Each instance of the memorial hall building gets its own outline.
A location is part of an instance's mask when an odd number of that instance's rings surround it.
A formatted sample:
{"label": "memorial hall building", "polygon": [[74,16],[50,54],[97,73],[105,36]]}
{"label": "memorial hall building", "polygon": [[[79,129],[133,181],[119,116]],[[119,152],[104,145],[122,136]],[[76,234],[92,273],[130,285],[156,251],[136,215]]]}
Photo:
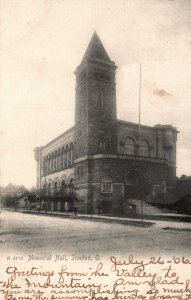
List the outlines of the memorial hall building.
{"label": "memorial hall building", "polygon": [[81,62],[75,71],[76,81],[75,112],[75,122],[74,126],[44,146],[34,148],[37,165],[37,189],[41,189],[50,195],[65,189],[69,193],[71,186],[74,190],[77,198],[72,202],[67,200],[67,197],[51,198],[51,206],[53,210],[69,211],[75,207],[80,213],[123,215],[138,207],[140,202],[154,206],[157,203],[171,203],[175,201],[176,171],[176,151],[177,129],[170,125],[156,125],[152,127],[117,119],[116,106],[116,80],[115,75],[117,67],[111,60],[97,34],[94,33]]}

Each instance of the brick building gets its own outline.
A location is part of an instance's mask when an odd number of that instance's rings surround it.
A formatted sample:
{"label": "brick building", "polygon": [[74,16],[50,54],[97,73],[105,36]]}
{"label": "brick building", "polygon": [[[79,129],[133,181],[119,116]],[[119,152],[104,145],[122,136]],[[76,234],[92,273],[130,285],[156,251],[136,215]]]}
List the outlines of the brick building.
{"label": "brick building", "polygon": [[[117,119],[116,108],[116,87],[115,74],[117,67],[110,59],[98,36],[95,32],[80,64],[76,69],[75,125],[70,129],[44,146],[35,148],[35,158],[37,162],[37,188],[43,188],[47,190],[60,189],[68,184],[74,185],[78,200],[75,204],[80,212],[88,213],[121,214],[126,213],[133,202],[141,199],[147,202],[173,202],[175,198],[176,174],[176,149],[177,129],[169,125],[157,125],[153,127],[141,125],[140,130],[138,124]],[[57,210],[63,210],[68,209],[67,203],[54,203],[53,207]]]}

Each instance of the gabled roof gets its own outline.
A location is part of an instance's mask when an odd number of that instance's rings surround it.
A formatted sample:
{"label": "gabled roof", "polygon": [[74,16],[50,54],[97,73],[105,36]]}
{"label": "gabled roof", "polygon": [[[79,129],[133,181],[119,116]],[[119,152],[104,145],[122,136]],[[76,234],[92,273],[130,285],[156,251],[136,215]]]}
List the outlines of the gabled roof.
{"label": "gabled roof", "polygon": [[84,60],[89,57],[97,59],[104,61],[111,62],[111,61],[100,39],[98,35],[95,31],[91,39],[87,49],[84,55],[83,60]]}

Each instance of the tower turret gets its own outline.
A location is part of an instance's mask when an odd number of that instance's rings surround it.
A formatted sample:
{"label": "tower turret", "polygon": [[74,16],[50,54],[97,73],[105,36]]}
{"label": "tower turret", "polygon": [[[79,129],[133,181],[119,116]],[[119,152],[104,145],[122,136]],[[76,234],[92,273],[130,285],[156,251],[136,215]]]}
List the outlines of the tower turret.
{"label": "tower turret", "polygon": [[81,63],[76,69],[75,73],[76,77],[76,92],[75,115],[75,132],[74,136],[75,148],[75,158],[102,153],[113,154],[117,153],[116,112],[116,93],[115,72],[116,68],[115,63],[111,61],[103,45],[96,32],[95,32],[92,37]]}

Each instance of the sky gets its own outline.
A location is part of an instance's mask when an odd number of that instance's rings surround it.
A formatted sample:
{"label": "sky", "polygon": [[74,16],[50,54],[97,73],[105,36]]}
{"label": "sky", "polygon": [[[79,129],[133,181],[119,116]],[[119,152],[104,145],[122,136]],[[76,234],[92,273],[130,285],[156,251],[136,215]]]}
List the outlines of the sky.
{"label": "sky", "polygon": [[139,69],[141,63],[141,92],[142,96],[141,107],[141,122],[146,125],[163,124],[171,124],[179,130],[177,145],[177,175],[187,174],[191,176],[191,132],[190,128],[191,110],[191,0],[0,0],[0,20],[1,24],[0,39],[1,54],[0,61],[0,131],[1,145],[0,149],[1,185],[5,186],[10,182],[18,185],[22,184],[29,188],[36,184],[36,164],[33,151],[34,147],[44,145],[74,125],[75,77],[74,73],[75,69],[80,63],[92,35],[96,30],[108,54],[118,67],[117,72],[117,110],[118,118],[138,123],[139,81]]}

